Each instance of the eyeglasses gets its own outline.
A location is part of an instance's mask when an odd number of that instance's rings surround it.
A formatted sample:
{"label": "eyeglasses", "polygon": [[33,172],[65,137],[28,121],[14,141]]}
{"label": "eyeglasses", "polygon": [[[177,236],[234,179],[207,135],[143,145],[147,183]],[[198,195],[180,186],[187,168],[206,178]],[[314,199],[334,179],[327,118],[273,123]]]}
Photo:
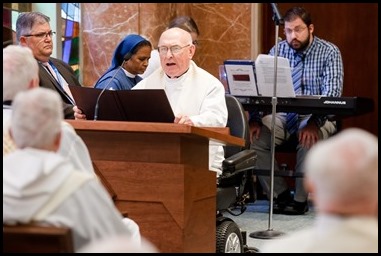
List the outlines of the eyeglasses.
{"label": "eyeglasses", "polygon": [[198,40],[194,40],[192,43],[194,44],[192,45],[198,46],[199,44]]}
{"label": "eyeglasses", "polygon": [[164,55],[166,55],[169,49],[173,55],[178,54],[180,53],[183,48],[190,46],[190,44],[189,44],[187,45],[186,45],[182,47],[178,45],[170,46],[172,47],[163,46],[159,46],[158,48],[159,54]]}
{"label": "eyeglasses", "polygon": [[56,32],[50,31],[48,32],[43,32],[36,34],[32,34],[22,35],[25,37],[29,37],[33,36],[39,38],[46,38],[47,36],[51,37],[56,34]]}
{"label": "eyeglasses", "polygon": [[289,35],[293,33],[293,32],[298,35],[299,34],[303,32],[307,27],[308,26],[303,26],[305,27],[297,27],[292,30],[293,29],[284,29],[284,34]]}

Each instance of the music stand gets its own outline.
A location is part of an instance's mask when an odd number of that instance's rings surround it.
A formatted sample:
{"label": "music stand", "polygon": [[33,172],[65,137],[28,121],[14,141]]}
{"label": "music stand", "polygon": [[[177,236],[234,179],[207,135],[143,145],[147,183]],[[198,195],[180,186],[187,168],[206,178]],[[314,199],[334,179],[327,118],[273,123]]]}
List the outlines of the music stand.
{"label": "music stand", "polygon": [[274,75],[274,82],[272,102],[272,111],[271,134],[271,164],[270,187],[270,196],[269,217],[268,228],[267,230],[257,231],[251,233],[248,235],[252,238],[265,239],[269,239],[283,235],[284,235],[284,232],[277,231],[273,230],[272,226],[273,204],[274,177],[275,157],[275,120],[277,100],[276,92],[277,86],[277,65],[279,34],[279,24],[283,24],[283,21],[275,3],[271,3],[274,15],[273,14],[273,19],[275,23],[275,42]]}

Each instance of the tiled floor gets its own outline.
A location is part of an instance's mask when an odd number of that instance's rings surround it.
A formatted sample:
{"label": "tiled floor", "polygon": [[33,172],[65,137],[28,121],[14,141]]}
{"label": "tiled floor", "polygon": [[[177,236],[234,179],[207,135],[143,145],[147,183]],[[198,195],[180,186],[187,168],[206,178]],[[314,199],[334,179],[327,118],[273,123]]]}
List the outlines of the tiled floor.
{"label": "tiled floor", "polygon": [[[303,215],[293,216],[278,214],[273,214],[271,219],[269,212],[269,201],[265,200],[258,200],[254,203],[247,204],[247,209],[241,216],[233,216],[229,214],[223,214],[228,217],[229,217],[235,221],[241,229],[247,232],[247,246],[254,247],[260,250],[264,243],[270,239],[274,239],[279,232],[286,234],[308,226],[312,224],[315,214],[313,207],[310,207],[308,212]],[[251,236],[258,237],[265,237],[265,239],[252,238]]]}

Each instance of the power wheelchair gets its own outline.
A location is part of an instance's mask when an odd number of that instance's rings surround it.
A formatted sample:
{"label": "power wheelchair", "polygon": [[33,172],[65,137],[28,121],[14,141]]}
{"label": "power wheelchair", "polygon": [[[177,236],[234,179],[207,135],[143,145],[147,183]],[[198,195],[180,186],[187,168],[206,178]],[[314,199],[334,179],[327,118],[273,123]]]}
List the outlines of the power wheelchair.
{"label": "power wheelchair", "polygon": [[[245,140],[245,144],[243,147],[235,146],[225,146],[225,159],[222,165],[222,173],[217,180],[217,215],[216,220],[217,224],[216,233],[216,253],[252,253],[259,251],[255,248],[247,247],[246,240],[247,236],[246,231],[242,231],[238,225],[230,218],[223,215],[227,212],[231,214],[237,216],[245,212],[246,208],[246,202],[250,192],[253,191],[252,172],[256,162],[256,155],[255,151],[250,149],[250,138],[248,120],[245,112],[240,102],[232,95],[226,94],[225,96],[228,112],[228,118],[227,125],[230,129],[230,134],[234,136],[239,137]],[[238,208],[239,213],[232,212]]]}

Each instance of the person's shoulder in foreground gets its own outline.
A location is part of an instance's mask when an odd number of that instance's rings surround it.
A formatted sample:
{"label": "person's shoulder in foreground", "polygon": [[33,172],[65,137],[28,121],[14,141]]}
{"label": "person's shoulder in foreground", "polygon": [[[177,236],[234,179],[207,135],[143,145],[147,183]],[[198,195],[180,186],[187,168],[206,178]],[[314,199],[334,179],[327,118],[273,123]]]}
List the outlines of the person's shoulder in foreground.
{"label": "person's shoulder in foreground", "polygon": [[150,242],[143,237],[140,245],[137,244],[131,241],[129,236],[120,235],[118,236],[112,236],[104,239],[96,240],[81,248],[77,253],[159,253],[158,249]]}
{"label": "person's shoulder in foreground", "polygon": [[350,253],[359,252],[378,252],[378,137],[364,130],[357,128],[349,128],[326,140],[318,142],[308,153],[305,160],[305,167],[306,175],[304,180],[306,189],[311,192],[316,207],[317,217],[313,225],[309,227],[266,243],[260,252],[310,252],[346,252]]}

